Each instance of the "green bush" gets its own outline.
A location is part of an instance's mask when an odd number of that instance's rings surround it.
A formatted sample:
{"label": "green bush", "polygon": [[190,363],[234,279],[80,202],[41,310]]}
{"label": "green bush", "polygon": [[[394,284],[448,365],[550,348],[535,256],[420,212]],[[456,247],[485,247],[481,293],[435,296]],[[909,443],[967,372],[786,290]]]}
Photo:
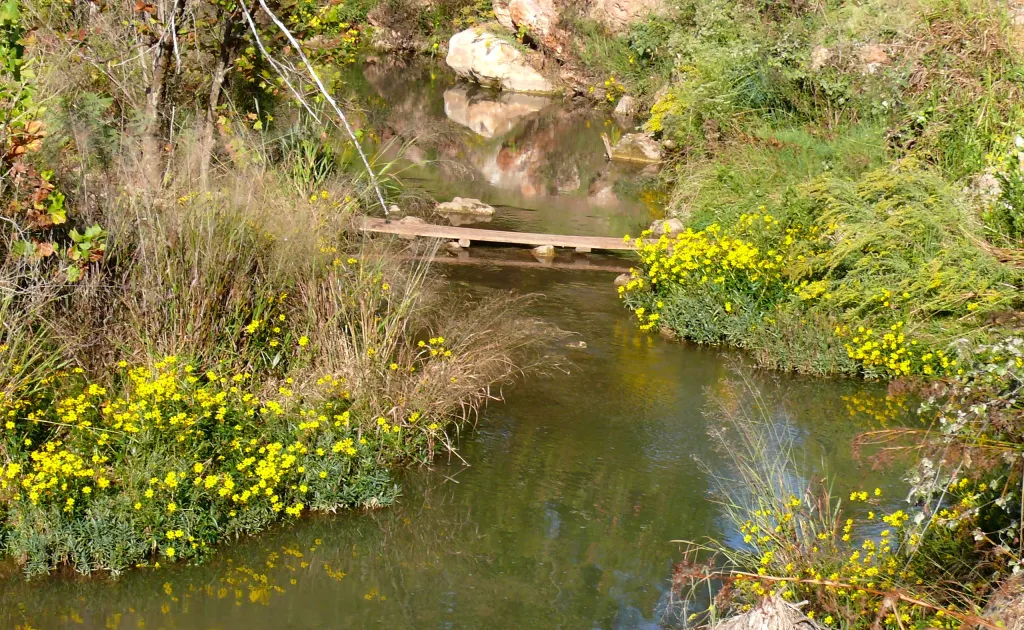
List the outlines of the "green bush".
{"label": "green bush", "polygon": [[[817,372],[849,372],[854,364],[867,376],[952,375],[962,370],[964,356],[956,349],[966,341],[977,342],[995,334],[986,322],[1021,303],[1019,270],[1003,263],[981,245],[980,226],[972,219],[960,193],[937,175],[908,161],[897,167],[871,170],[855,181],[826,173],[782,200],[777,215],[763,205],[759,214],[743,214],[726,228],[717,223],[652,242],[639,242],[642,265],[633,281],[621,291],[646,328],[665,325],[678,334],[704,343],[724,342],[750,349],[766,365]],[[846,348],[847,360],[838,355],[838,347]]]}
{"label": "green bush", "polygon": [[[203,555],[210,544],[261,530],[276,520],[314,511],[387,504],[398,492],[378,460],[390,461],[417,439],[416,413],[394,423],[360,421],[350,416],[351,403],[340,383],[328,375],[323,379],[318,402],[299,402],[284,382],[274,396],[257,397],[250,372],[216,375],[170,356],[148,368],[123,368],[114,374],[121,396],[110,395],[107,388],[88,382],[81,370],[54,373],[45,393],[3,400],[4,424],[0,440],[5,456],[0,476],[5,552],[25,559],[25,572],[32,576],[66,563],[82,573],[101,570],[116,572],[151,559],[187,559]],[[302,353],[305,342],[300,338],[294,351]]]}

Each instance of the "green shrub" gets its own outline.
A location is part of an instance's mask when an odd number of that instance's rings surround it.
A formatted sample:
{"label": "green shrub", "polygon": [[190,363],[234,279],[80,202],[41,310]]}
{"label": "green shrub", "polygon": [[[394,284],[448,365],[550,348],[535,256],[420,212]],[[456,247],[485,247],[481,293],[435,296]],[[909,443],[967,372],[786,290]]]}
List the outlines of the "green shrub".
{"label": "green shrub", "polygon": [[[993,334],[985,322],[1020,303],[1020,272],[1000,261],[981,244],[981,236],[959,192],[934,173],[909,162],[868,172],[856,180],[824,174],[782,200],[778,217],[763,205],[759,214],[743,214],[726,228],[717,223],[652,242],[638,242],[642,265],[632,282],[621,289],[628,306],[638,314],[643,328],[665,325],[680,335],[704,343],[724,342],[753,350],[763,364],[805,371],[852,371],[851,359],[866,376],[951,375],[961,370],[964,358],[957,348],[967,341],[976,342]],[[846,348],[846,361],[836,350]]]}
{"label": "green shrub", "polygon": [[[4,399],[2,439],[6,462],[0,469],[6,552],[24,559],[26,574],[33,575],[66,563],[83,573],[99,570],[117,572],[135,564],[161,558],[186,559],[202,556],[210,544],[260,530],[280,518],[297,517],[308,510],[333,511],[345,507],[382,505],[391,501],[398,491],[377,460],[389,461],[418,440],[415,433],[440,430],[438,425],[417,426],[418,413],[391,423],[351,417],[344,384],[325,375],[318,402],[300,402],[284,381],[275,396],[257,397],[250,372],[219,375],[169,357],[149,368],[124,368],[115,374],[121,396],[110,395],[107,388],[86,381],[80,370],[55,373],[50,380],[51,391],[33,396]],[[301,353],[305,344],[299,339],[295,351]]]}
{"label": "green shrub", "polygon": [[[735,403],[735,391],[726,391],[712,413],[713,437],[731,465],[727,474],[712,474],[717,498],[733,526],[734,540],[679,541],[687,544],[687,558],[676,567],[674,585],[692,614],[690,621],[714,622],[722,616],[749,611],[768,597],[801,606],[801,611],[823,627],[857,630],[875,628],[890,630],[957,628],[974,620],[986,594],[977,584],[980,555],[964,529],[929,524],[930,512],[935,506],[899,508],[878,488],[857,488],[845,499],[819,480],[803,482],[796,465],[800,458],[798,442],[771,418],[769,403],[751,390],[745,405]],[[709,590],[717,591],[709,605],[697,606]]]}

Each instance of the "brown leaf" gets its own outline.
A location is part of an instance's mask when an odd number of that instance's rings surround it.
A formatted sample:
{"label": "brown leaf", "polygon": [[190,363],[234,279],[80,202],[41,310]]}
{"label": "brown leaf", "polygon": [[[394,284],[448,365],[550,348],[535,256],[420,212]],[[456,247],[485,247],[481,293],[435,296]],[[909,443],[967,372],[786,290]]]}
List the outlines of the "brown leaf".
{"label": "brown leaf", "polygon": [[39,257],[43,258],[51,256],[55,253],[55,245],[51,242],[36,242],[36,251]]}

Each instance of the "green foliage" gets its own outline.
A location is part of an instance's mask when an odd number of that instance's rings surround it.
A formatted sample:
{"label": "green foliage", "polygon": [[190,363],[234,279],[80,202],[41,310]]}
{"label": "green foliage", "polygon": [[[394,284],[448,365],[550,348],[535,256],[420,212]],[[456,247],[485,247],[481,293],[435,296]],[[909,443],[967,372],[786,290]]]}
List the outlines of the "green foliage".
{"label": "green foliage", "polygon": [[[960,372],[964,358],[957,355],[956,345],[993,336],[986,322],[1021,303],[1020,274],[978,244],[982,241],[960,194],[935,173],[906,162],[898,167],[871,170],[855,181],[826,173],[779,201],[777,215],[763,205],[759,214],[743,214],[727,228],[716,223],[640,246],[642,266],[633,282],[623,289],[626,301],[649,329],[657,321],[682,336],[706,343],[723,341],[752,350],[767,365],[818,372],[851,371],[854,365],[867,376],[948,375]],[[845,348],[848,361],[839,356],[838,347]]]}
{"label": "green foliage", "polygon": [[723,402],[712,414],[717,429],[712,433],[731,465],[730,474],[713,477],[718,498],[742,543],[714,540],[689,542],[687,560],[677,567],[675,583],[686,603],[692,606],[713,581],[725,584],[710,606],[699,607],[689,620],[713,621],[724,613],[746,612],[770,597],[793,603],[803,602],[801,611],[823,627],[859,630],[883,628],[890,630],[956,629],[973,622],[985,595],[977,565],[981,557],[962,529],[929,523],[933,505],[920,508],[896,509],[880,488],[856,488],[847,499],[837,496],[828,486],[817,481],[801,484],[795,467],[800,455],[797,442],[773,423],[768,405],[754,390],[748,407]]}
{"label": "green foliage", "polygon": [[[291,390],[282,385],[276,397],[255,397],[250,373],[219,376],[211,371],[201,373],[169,356],[151,368],[132,368],[115,373],[121,396],[108,395],[107,390],[74,374],[56,373],[50,380],[52,390],[27,399],[19,393],[3,401],[5,424],[1,432],[6,464],[0,470],[0,500],[4,505],[7,553],[26,558],[25,571],[32,576],[66,563],[82,573],[100,570],[117,572],[140,562],[202,557],[209,544],[259,530],[284,517],[296,517],[307,510],[334,511],[342,507],[387,505],[398,491],[376,462],[403,439],[388,423],[359,422],[347,412],[351,405],[340,383],[327,377],[319,404],[293,402]],[[417,429],[414,417],[407,433]]]}
{"label": "green foliage", "polygon": [[670,20],[652,15],[645,21],[638,22],[622,35],[611,37],[596,23],[584,19],[571,24],[578,55],[584,64],[602,76],[616,77],[624,91],[639,94],[652,94],[668,79],[672,66],[672,59],[667,39],[676,27]]}

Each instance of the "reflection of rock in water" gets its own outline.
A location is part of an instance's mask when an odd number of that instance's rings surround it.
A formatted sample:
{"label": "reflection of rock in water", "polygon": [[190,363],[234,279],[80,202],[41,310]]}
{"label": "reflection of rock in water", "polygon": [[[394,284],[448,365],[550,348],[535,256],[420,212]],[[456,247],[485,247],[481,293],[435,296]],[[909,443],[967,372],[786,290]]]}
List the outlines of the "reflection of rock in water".
{"label": "reflection of rock in water", "polygon": [[614,185],[617,178],[617,171],[608,164],[599,175],[590,185],[588,189],[588,197],[590,201],[596,205],[603,206],[612,206],[618,203],[618,198],[614,190]]}
{"label": "reflection of rock in water", "polygon": [[457,227],[465,225],[471,225],[491,222],[493,217],[490,215],[477,215],[455,214],[448,214],[444,217],[449,221],[451,225]]}
{"label": "reflection of rock in water", "polygon": [[556,188],[560,194],[565,194],[577,191],[581,185],[581,181],[578,167],[574,164],[564,165],[559,166],[555,182]]}
{"label": "reflection of rock in water", "polygon": [[551,103],[550,99],[538,96],[510,93],[502,93],[494,95],[479,90],[473,91],[467,86],[457,86],[444,91],[444,110],[449,119],[472,130],[485,138],[490,138],[503,136],[512,130],[521,119],[541,111]]}

